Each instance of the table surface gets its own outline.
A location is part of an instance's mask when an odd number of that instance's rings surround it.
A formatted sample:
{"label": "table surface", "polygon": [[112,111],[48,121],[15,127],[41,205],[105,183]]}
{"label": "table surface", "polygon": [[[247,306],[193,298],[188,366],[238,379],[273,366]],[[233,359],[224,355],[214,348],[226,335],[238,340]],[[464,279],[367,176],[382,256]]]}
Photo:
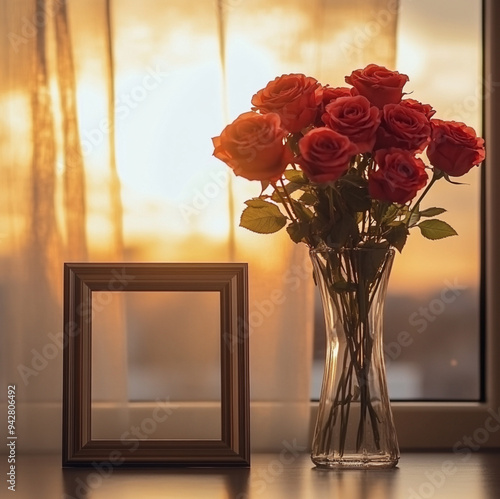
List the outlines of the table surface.
{"label": "table surface", "polygon": [[324,498],[369,499],[443,499],[447,498],[500,499],[500,451],[485,453],[464,454],[442,453],[403,453],[398,468],[391,470],[321,470],[314,468],[307,454],[253,454],[251,469],[212,468],[208,469],[167,468],[155,469],[124,469],[103,466],[99,469],[62,469],[59,455],[25,455],[16,457],[16,494],[10,494],[3,477],[0,492],[0,497],[22,499],[155,499],[159,498],[220,499],[291,499]]}

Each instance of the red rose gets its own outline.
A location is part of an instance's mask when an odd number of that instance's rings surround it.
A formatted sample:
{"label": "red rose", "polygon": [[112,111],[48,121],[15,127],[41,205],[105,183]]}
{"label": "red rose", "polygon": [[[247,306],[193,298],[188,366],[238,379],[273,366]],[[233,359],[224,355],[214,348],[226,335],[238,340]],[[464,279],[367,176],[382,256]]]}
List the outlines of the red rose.
{"label": "red rose", "polygon": [[300,154],[299,163],[302,169],[313,182],[321,183],[334,181],[340,177],[347,169],[351,158],[356,152],[356,146],[345,136],[325,127],[320,127],[309,131],[298,143]]}
{"label": "red rose", "polygon": [[325,111],[326,106],[331,102],[340,97],[347,97],[355,95],[358,95],[357,91],[353,88],[343,87],[331,87],[327,85],[322,87],[322,101],[320,105],[318,113],[316,123],[317,127],[325,126],[321,118]]}
{"label": "red rose", "polygon": [[418,159],[409,151],[398,149],[390,149],[376,151],[374,158],[378,168],[369,172],[369,192],[371,197],[378,200],[398,203],[403,204],[414,198],[419,190],[424,187],[428,179],[428,176],[425,170],[425,165],[422,160]]}
{"label": "red rose", "polygon": [[431,129],[430,122],[425,114],[412,106],[407,105],[401,104],[389,104],[384,107],[382,113],[382,121],[377,133],[376,149],[400,148],[415,152],[422,152],[430,140]]}
{"label": "red rose", "polygon": [[336,99],[340,97],[347,97],[355,95],[359,95],[355,88],[341,87],[331,87],[327,85],[323,87],[322,100],[324,106]]}
{"label": "red rose", "polygon": [[432,129],[432,134],[431,141],[427,150],[427,155],[432,165],[451,176],[461,176],[468,172],[472,167],[477,165],[485,159],[484,139],[477,137],[476,133],[473,128],[466,126],[464,123],[452,121],[444,121],[436,119],[431,121]]}
{"label": "red rose", "polygon": [[252,98],[252,110],[264,113],[274,112],[280,116],[283,125],[288,131],[293,133],[298,132],[314,123],[318,112],[318,107],[322,100],[322,88],[316,79],[300,74],[283,75],[268,83],[265,88],[257,92]]}
{"label": "red rose", "polygon": [[350,84],[362,95],[368,98],[370,102],[381,109],[387,104],[392,103],[400,103],[403,94],[402,88],[409,79],[407,75],[394,71],[390,71],[384,67],[373,64],[369,64],[366,68],[353,71],[350,76],[345,77],[345,81]]}
{"label": "red rose", "polygon": [[279,116],[274,113],[263,115],[252,112],[248,112],[240,115],[235,121],[224,128],[220,136],[212,139],[215,148],[213,155],[224,162],[233,169],[235,174],[250,180],[277,180],[281,176],[287,165],[292,159],[290,151],[283,141],[287,133],[281,126]]}
{"label": "red rose", "polygon": [[426,115],[429,120],[436,112],[431,105],[427,104],[423,104],[413,99],[409,98],[401,100],[400,104],[406,106],[410,107]]}
{"label": "red rose", "polygon": [[330,128],[346,136],[356,145],[357,149],[356,153],[361,153],[370,152],[375,144],[376,132],[380,122],[379,109],[371,105],[368,99],[360,95],[348,97],[340,97],[328,104],[322,117],[322,121]]}

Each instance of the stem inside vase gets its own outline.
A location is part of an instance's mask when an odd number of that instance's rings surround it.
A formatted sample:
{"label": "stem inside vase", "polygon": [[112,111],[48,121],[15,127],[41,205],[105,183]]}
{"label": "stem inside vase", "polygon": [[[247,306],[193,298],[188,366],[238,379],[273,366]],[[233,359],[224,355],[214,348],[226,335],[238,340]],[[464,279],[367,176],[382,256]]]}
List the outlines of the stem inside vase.
{"label": "stem inside vase", "polygon": [[325,316],[327,332],[327,351],[326,362],[312,452],[312,459],[319,466],[333,467],[360,466],[394,467],[398,462],[399,453],[387,389],[382,342],[382,315],[386,289],[394,254],[393,250],[385,248],[327,249],[321,251],[311,250],[316,282],[320,288]]}

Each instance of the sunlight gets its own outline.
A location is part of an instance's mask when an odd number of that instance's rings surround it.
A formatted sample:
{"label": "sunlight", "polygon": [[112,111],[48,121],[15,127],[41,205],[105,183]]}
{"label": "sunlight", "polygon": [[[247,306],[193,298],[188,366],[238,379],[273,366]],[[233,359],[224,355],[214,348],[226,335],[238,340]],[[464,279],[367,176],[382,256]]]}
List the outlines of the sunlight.
{"label": "sunlight", "polygon": [[[407,86],[411,94],[407,96],[431,104],[436,111],[435,117],[441,119],[456,119],[466,122],[477,129],[481,119],[481,101],[478,97],[478,80],[480,59],[475,36],[462,33],[460,39],[453,39],[452,34],[438,43],[424,35],[431,28],[415,14],[422,8],[405,1],[403,8],[406,15],[401,18],[399,25],[397,60],[397,70],[410,76]],[[478,216],[479,210],[480,180],[479,169],[474,169],[461,181],[466,185],[452,186],[443,180],[437,184],[425,201],[425,206],[444,206],[449,210],[441,217],[456,229],[460,236],[438,241],[428,241],[421,237],[415,228],[402,255],[397,259],[389,288],[397,292],[408,292],[423,295],[431,288],[441,286],[443,281],[456,277],[459,268],[461,283],[476,288],[479,277],[479,227]],[[461,56],[451,58],[451,53]],[[421,256],[426,255],[425,261]]]}
{"label": "sunlight", "polygon": [[227,68],[227,93],[229,113],[228,118],[230,122],[242,113],[248,111],[251,99],[257,90],[265,86],[269,81],[277,76],[276,69],[280,64],[273,55],[271,51],[266,50],[252,42],[252,39],[244,34],[238,33],[231,38],[231,43],[227,48],[226,64]]}
{"label": "sunlight", "polygon": [[91,73],[80,79],[77,90],[77,103],[79,112],[78,116],[79,120],[82,151],[85,156],[89,156],[96,150],[103,147],[107,140],[108,129],[109,125],[106,112],[107,108],[107,97],[103,89],[103,85],[99,79],[92,77]]}
{"label": "sunlight", "polygon": [[[174,37],[169,37],[163,51],[179,61],[168,66],[161,64],[157,67],[157,82],[150,82],[149,89],[143,84],[151,68],[137,68],[133,73],[130,68],[117,74],[117,91],[116,118],[117,140],[116,146],[125,212],[125,225],[131,242],[149,232],[153,234],[164,233],[180,237],[195,233],[214,240],[225,241],[229,230],[227,188],[230,171],[212,156],[213,148],[211,137],[218,135],[224,124],[222,98],[221,66],[215,49],[211,57],[186,63],[179,52],[183,45]],[[246,109],[256,88],[266,83],[272,74],[273,61],[270,56],[243,37],[238,37],[228,49],[228,97],[231,120]],[[199,44],[212,47],[216,40],[200,37]],[[241,206],[252,186],[245,185],[241,194]],[[140,102],[134,102],[133,96],[141,96]],[[125,102],[129,104],[128,111],[123,110]],[[203,81],[203,92],[198,91]]]}
{"label": "sunlight", "polygon": [[[199,64],[170,70],[147,95],[136,109],[130,109],[130,117],[117,118],[117,141],[116,146],[119,172],[122,181],[127,227],[131,234],[148,226],[152,234],[157,232],[161,218],[168,222],[168,233],[186,236],[194,230],[208,233],[214,237],[226,237],[228,226],[226,205],[227,193],[220,185],[227,184],[227,180],[214,182],[209,175],[221,167],[211,156],[213,147],[210,138],[215,135],[222,124],[221,113],[220,70],[216,60]],[[141,219],[131,216],[133,211],[141,211],[148,206],[154,208],[155,216]],[[207,208],[222,207],[222,217],[211,217],[211,223],[207,223]],[[131,89],[118,75],[120,94],[137,92],[137,85]],[[203,80],[204,92],[200,93],[197,86]],[[139,225],[135,226],[134,217]]]}
{"label": "sunlight", "polygon": [[397,61],[396,66],[400,72],[410,75],[410,83],[414,81],[419,81],[424,76],[425,78],[426,53],[428,50],[422,43],[421,39],[417,40],[403,33],[398,37],[397,52]]}
{"label": "sunlight", "polygon": [[[118,38],[124,42],[118,46],[115,91],[116,149],[124,209],[124,227],[127,245],[145,250],[151,238],[159,241],[187,238],[196,234],[202,240],[219,244],[227,240],[230,224],[237,224],[245,199],[258,195],[259,185],[233,179],[236,221],[229,220],[227,186],[231,171],[212,157],[212,137],[219,134],[227,121],[250,109],[252,95],[281,73],[301,71],[316,67],[315,57],[324,57],[322,71],[332,86],[344,85],[343,78],[359,55],[359,36],[367,26],[353,24],[332,33],[326,33],[319,50],[309,35],[310,23],[299,11],[287,10],[287,30],[301,34],[301,44],[282,45],[284,52],[278,51],[271,41],[283,36],[283,26],[275,23],[285,11],[276,7],[263,16],[259,10],[238,9],[231,13],[228,24],[226,55],[227,81],[227,117],[224,116],[223,87],[217,32],[197,27],[196,21],[178,17],[174,27],[164,31],[153,25],[134,23],[118,32]],[[461,257],[428,260],[422,269],[421,253],[453,251],[455,241],[428,242],[415,233],[408,245],[391,281],[392,290],[424,290],[433,285],[430,275],[444,276],[454,272],[458,264],[465,279],[472,283],[477,281],[477,231],[472,208],[464,212],[464,206],[477,206],[475,188],[464,187],[457,202],[457,192],[441,189],[434,202],[441,205],[459,205],[454,215],[455,206],[450,206],[449,222],[461,228]],[[452,97],[442,89],[443,82],[433,77],[434,68],[441,60],[443,47],[437,49],[426,46],[424,38],[402,24],[399,30],[396,69],[410,75],[409,91],[413,97],[433,104],[442,117],[457,109],[452,107],[453,99],[471,94],[471,82],[456,79]],[[106,121],[106,96],[98,72],[87,69],[84,73],[98,76],[80,78],[78,93],[82,146],[88,169],[94,178],[107,178],[109,172],[105,167],[109,148]],[[98,212],[107,209],[105,194],[97,181],[89,190],[94,193],[89,201],[92,234],[104,234],[110,229]],[[248,257],[269,241],[235,226],[238,238],[249,251]],[[246,15],[253,16],[254,23],[247,22]],[[351,57],[345,50],[357,50]],[[469,59],[474,55],[471,48],[467,53]]]}
{"label": "sunlight", "polygon": [[31,122],[30,118],[31,112],[29,96],[21,92],[10,92],[0,95],[0,137],[0,149],[4,163],[2,173],[3,179],[16,185],[18,189],[1,189],[0,194],[0,256],[9,255],[12,251],[12,240],[24,240],[26,236],[26,221],[23,215],[14,213],[13,207],[22,206],[26,203],[20,194],[23,185],[15,174],[25,168],[26,162],[30,160],[31,150],[29,146],[31,142]]}
{"label": "sunlight", "polygon": [[[31,131],[30,123],[31,107],[29,95],[21,92],[11,92],[7,94],[0,95],[0,108],[2,111],[0,114],[0,129],[7,127],[12,131],[23,136],[27,136]],[[4,140],[3,133],[0,137],[0,140]]]}

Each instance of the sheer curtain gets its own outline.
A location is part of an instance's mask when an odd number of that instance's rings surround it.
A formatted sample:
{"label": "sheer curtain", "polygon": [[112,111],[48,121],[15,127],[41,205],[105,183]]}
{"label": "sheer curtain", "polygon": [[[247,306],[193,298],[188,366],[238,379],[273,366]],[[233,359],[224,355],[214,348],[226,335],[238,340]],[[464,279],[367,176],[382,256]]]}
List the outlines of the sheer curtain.
{"label": "sheer curtain", "polygon": [[[210,2],[178,0],[109,1],[101,0],[0,0],[0,26],[4,35],[0,47],[0,164],[3,186],[0,196],[0,304],[2,386],[16,383],[24,450],[60,448],[60,410],[62,378],[62,262],[67,261],[249,261],[250,274],[250,319],[252,438],[254,449],[277,449],[286,438],[308,445],[309,390],[312,353],[312,281],[305,248],[293,245],[284,234],[260,237],[236,226],[245,199],[259,194],[259,184],[230,177],[225,167],[211,157],[211,137],[219,134],[224,124],[249,108],[252,94],[276,76],[288,72],[304,72],[334,86],[342,85],[344,75],[371,62],[394,66],[397,2],[390,0],[314,0],[306,4],[298,0],[221,0]],[[131,356],[123,305],[117,296],[106,315],[110,333],[102,339],[94,362],[104,370],[96,373],[98,397],[103,400],[126,400],[130,395],[128,371]]]}
{"label": "sheer curtain", "polygon": [[[19,449],[56,449],[60,447],[62,374],[62,267],[64,261],[122,260],[123,254],[120,190],[114,159],[113,122],[113,77],[110,56],[110,36],[106,2],[68,2],[60,0],[1,1],[0,21],[2,25],[0,97],[2,113],[0,132],[1,166],[3,181],[1,196],[1,269],[0,286],[2,385],[16,384],[19,434],[25,434]],[[80,87],[89,73],[100,74],[92,90],[101,97],[90,105],[109,123],[109,131],[103,138],[95,154],[91,155],[81,134],[80,114],[86,105]],[[106,355],[106,360],[116,379],[126,380],[126,343],[123,333],[120,297],[116,297],[107,309],[108,333],[101,341],[113,355]],[[113,393],[113,398],[126,398],[126,386],[110,382],[110,376],[102,376],[95,389],[102,397]]]}

